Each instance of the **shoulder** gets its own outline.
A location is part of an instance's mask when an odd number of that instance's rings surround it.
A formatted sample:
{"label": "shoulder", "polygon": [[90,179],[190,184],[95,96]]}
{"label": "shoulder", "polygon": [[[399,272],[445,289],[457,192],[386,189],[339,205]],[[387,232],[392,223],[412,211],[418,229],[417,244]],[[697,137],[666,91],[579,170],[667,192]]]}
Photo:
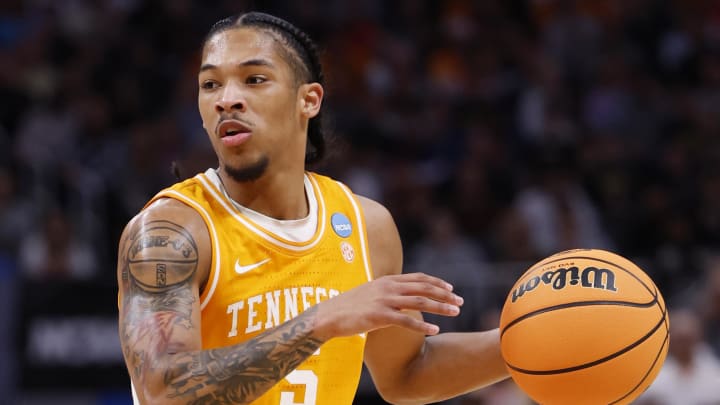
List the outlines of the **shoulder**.
{"label": "shoulder", "polygon": [[368,242],[373,270],[375,278],[385,275],[400,273],[402,268],[402,245],[398,231],[392,215],[386,207],[377,201],[361,196],[355,195],[362,208],[365,219]]}
{"label": "shoulder", "polygon": [[392,215],[386,207],[380,203],[372,199],[355,194],[355,197],[359,202],[363,212],[368,230],[369,233],[371,228],[376,231],[388,230],[388,228],[395,228],[395,224]]}
{"label": "shoulder", "polygon": [[402,246],[397,227],[390,212],[383,204],[370,198],[353,193],[348,186],[332,178],[312,172],[307,172],[320,183],[340,185],[343,190],[357,202],[364,218],[364,226],[366,233],[372,270],[375,279],[385,275],[398,274],[402,272]]}
{"label": "shoulder", "polygon": [[[336,179],[313,172],[305,172],[320,185],[336,190],[355,200],[359,205],[365,221],[365,225],[369,239],[376,239],[398,233],[392,216],[388,209],[380,203],[370,198],[355,193],[344,183]],[[344,191],[340,192],[341,188]]]}
{"label": "shoulder", "polygon": [[[149,205],[128,222],[122,234],[120,242],[120,254],[130,261],[165,260],[184,260],[191,259],[196,263],[195,274],[202,286],[208,277],[211,258],[211,243],[208,228],[201,216],[196,210],[178,200],[170,198],[160,198]],[[161,249],[166,246],[170,249]]]}
{"label": "shoulder", "polygon": [[152,224],[161,222],[172,223],[189,231],[194,234],[198,234],[207,233],[207,227],[199,213],[194,209],[181,201],[171,198],[160,198],[146,207],[128,222],[123,233],[125,234],[137,232],[140,228],[146,228]]}

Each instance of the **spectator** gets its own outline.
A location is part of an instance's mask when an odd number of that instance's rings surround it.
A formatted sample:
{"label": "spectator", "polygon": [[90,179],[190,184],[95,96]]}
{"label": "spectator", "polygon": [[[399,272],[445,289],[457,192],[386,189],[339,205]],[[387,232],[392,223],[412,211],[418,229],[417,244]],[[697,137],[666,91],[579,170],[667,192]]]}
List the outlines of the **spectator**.
{"label": "spectator", "polygon": [[0,252],[4,252],[13,256],[17,254],[19,240],[32,229],[36,220],[37,213],[35,211],[37,207],[25,197],[18,187],[16,175],[12,169],[4,167],[0,167]]}
{"label": "spectator", "polygon": [[716,356],[720,357],[720,258],[714,257],[708,260],[705,271],[706,275],[700,288],[698,311],[704,325],[705,339],[712,347]]}
{"label": "spectator", "polygon": [[444,318],[428,314],[427,318],[438,323],[443,330],[467,331],[474,330],[479,323],[479,309],[488,305],[490,281],[491,276],[488,272],[485,261],[485,255],[481,246],[464,235],[459,230],[457,220],[450,211],[439,207],[433,207],[425,217],[426,236],[416,244],[408,256],[407,272],[421,272],[442,277],[450,283],[456,286],[456,292],[465,298],[464,309],[458,317],[450,318]]}
{"label": "spectator", "polygon": [[540,258],[559,251],[575,248],[588,248],[611,249],[613,246],[603,228],[598,210],[577,179],[575,150],[570,147],[551,147],[541,148],[535,156],[539,164],[536,169],[537,181],[518,193],[513,206],[529,225],[531,246]]}
{"label": "spectator", "polygon": [[21,240],[19,253],[20,267],[24,276],[30,279],[40,280],[61,279],[90,279],[97,271],[97,261],[92,247],[75,234],[71,223],[65,212],[59,209],[52,209],[45,216],[38,231],[27,235]]}
{"label": "spectator", "polygon": [[[604,247],[643,261],[670,304],[687,302],[687,297],[702,295],[700,310],[707,342],[720,354],[720,278],[713,269],[703,279],[697,252],[717,250],[720,242],[720,108],[720,3],[713,1],[482,0],[366,2],[265,0],[252,4],[300,22],[320,43],[329,83],[327,110],[334,112],[333,131],[343,144],[337,160],[319,171],[342,179],[361,193],[385,202],[394,215],[406,247],[408,270],[419,269],[464,280],[487,265],[490,278],[505,286],[518,272],[545,255],[570,247]],[[0,249],[20,273],[33,278],[78,277],[113,283],[114,253],[123,225],[154,192],[171,183],[170,162],[180,162],[180,177],[216,163],[195,112],[197,85],[187,78],[197,75],[198,55],[194,52],[209,21],[246,9],[248,1],[201,2],[196,0],[76,0],[71,2],[8,0],[0,2],[0,96],[5,101],[0,110]],[[426,223],[438,200],[448,210]],[[60,215],[42,213],[54,206],[66,207]],[[544,154],[557,143],[574,145]],[[504,293],[503,287],[496,287],[491,296]]]}
{"label": "spectator", "polygon": [[667,358],[661,370],[656,379],[644,394],[638,400],[639,405],[706,405],[720,403],[720,391],[717,386],[720,382],[720,358],[713,353],[707,342],[703,337],[703,326],[699,317],[694,311],[683,309],[678,309],[670,313],[670,321],[672,326],[670,330],[670,346]]}

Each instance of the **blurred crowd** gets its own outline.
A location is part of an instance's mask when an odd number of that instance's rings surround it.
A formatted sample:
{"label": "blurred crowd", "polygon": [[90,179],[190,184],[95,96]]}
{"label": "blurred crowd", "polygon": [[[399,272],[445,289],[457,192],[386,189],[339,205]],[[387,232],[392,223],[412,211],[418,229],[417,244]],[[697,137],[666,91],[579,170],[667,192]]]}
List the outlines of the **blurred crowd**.
{"label": "blurred crowd", "polygon": [[[407,270],[440,275],[464,289],[469,311],[448,327],[463,330],[492,327],[508,286],[528,265],[552,253],[569,248],[589,247],[613,250],[636,261],[653,277],[673,309],[685,311],[682,325],[698,329],[692,347],[700,347],[716,387],[720,381],[720,11],[718,0],[406,0],[202,1],[180,0],[3,0],[0,9],[0,280],[86,280],[114,284],[117,241],[123,226],[154,193],[176,181],[170,169],[175,162],[183,179],[217,164],[196,110],[198,56],[203,36],[215,20],[253,7],[284,17],[310,33],[320,46],[327,79],[325,107],[332,117],[332,156],[316,170],[347,182],[355,192],[383,201],[394,215],[405,245]],[[512,404],[500,391],[463,402]],[[6,320],[14,310],[11,304],[0,315]]]}

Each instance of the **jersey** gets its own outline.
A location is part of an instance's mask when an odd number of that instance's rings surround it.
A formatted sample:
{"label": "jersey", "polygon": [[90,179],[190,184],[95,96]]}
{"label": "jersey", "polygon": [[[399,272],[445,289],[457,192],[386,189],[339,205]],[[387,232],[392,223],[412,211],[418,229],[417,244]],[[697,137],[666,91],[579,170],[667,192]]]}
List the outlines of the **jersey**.
{"label": "jersey", "polygon": [[[305,242],[293,241],[266,229],[243,213],[227,195],[215,171],[211,169],[160,192],[148,204],[160,198],[174,198],[188,205],[198,212],[205,222],[209,231],[212,248],[211,268],[208,281],[200,297],[202,346],[204,350],[240,343],[291,319],[314,305],[371,280],[372,276],[368,253],[364,217],[356,198],[346,186],[327,177],[308,172],[306,178],[312,185],[312,192],[317,202],[317,222],[314,235]],[[258,405],[290,405],[352,404],[357,389],[362,365],[365,334],[331,339],[254,403]]]}

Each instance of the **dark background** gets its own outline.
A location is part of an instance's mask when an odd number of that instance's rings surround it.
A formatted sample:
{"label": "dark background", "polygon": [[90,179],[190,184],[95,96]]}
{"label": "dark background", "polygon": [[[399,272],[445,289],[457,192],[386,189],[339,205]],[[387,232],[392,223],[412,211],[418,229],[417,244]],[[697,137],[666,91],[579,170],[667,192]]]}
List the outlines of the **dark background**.
{"label": "dark background", "polygon": [[[408,271],[425,271],[453,281],[467,301],[462,317],[441,323],[446,330],[475,330],[496,327],[498,312],[512,282],[530,264],[558,250],[579,247],[607,248],[634,260],[654,278],[672,308],[690,308],[704,326],[702,342],[720,355],[720,48],[720,2],[704,0],[583,0],[316,1],[67,0],[3,0],[0,4],[0,390],[0,403],[127,404],[129,381],[122,362],[117,333],[115,265],[118,237],[124,225],[154,193],[176,181],[169,168],[176,160],[184,178],[217,164],[200,122],[196,104],[198,54],[205,32],[219,18],[252,9],[274,13],[308,31],[320,46],[328,80],[324,110],[333,117],[333,156],[316,170],[347,182],[355,192],[381,201],[392,211],[403,238]],[[509,403],[513,388],[506,383],[462,400],[468,404]],[[363,381],[357,403],[372,403],[377,399],[369,382]]]}

